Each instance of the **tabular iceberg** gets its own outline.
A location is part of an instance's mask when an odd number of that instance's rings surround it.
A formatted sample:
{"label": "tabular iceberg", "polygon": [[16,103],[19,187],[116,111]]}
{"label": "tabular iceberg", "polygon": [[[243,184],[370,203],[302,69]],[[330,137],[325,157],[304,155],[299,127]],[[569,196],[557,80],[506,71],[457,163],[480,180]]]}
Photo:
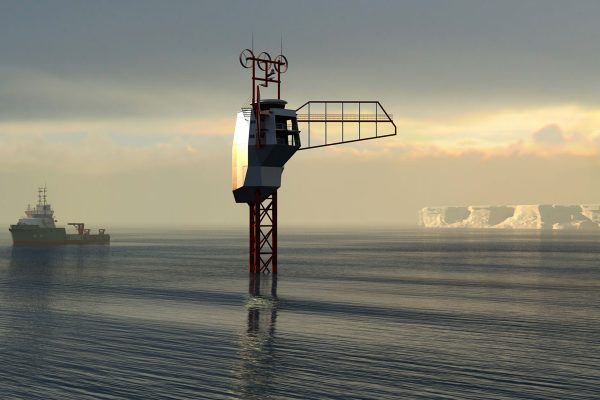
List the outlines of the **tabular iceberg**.
{"label": "tabular iceberg", "polygon": [[463,206],[425,207],[419,211],[419,219],[422,226],[432,228],[494,228],[517,229],[600,229],[600,205],[501,205],[499,206]]}

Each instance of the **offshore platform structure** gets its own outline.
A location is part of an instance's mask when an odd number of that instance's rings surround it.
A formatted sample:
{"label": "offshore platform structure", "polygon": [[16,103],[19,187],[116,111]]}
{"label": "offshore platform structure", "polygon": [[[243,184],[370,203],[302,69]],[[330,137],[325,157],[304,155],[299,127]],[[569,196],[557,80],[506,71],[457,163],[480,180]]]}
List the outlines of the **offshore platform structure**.
{"label": "offshore platform structure", "polygon": [[[247,203],[249,207],[249,272],[253,274],[264,273],[277,273],[277,192],[280,187],[284,165],[297,151],[396,135],[396,126],[379,101],[308,101],[297,109],[286,109],[287,102],[281,99],[281,76],[288,70],[288,60],[282,53],[273,59],[265,51],[256,56],[251,49],[244,49],[239,58],[242,67],[252,70],[252,101],[249,107],[244,108],[237,114],[232,153],[232,188],[236,203]],[[275,83],[277,91],[277,99],[261,99],[260,88],[265,88]],[[302,141],[299,126],[302,122],[307,128]],[[348,124],[358,129],[349,130]],[[381,125],[389,129],[382,132]],[[313,130],[311,144],[311,125]]]}

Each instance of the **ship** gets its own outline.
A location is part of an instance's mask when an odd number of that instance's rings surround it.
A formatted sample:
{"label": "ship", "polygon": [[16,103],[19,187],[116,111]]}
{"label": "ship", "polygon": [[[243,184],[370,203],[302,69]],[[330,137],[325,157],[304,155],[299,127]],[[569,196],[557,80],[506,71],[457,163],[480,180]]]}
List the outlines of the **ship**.
{"label": "ship", "polygon": [[80,222],[66,224],[72,226],[76,229],[76,233],[67,233],[65,227],[57,227],[53,209],[47,201],[47,188],[45,186],[38,188],[38,204],[34,207],[28,206],[25,212],[25,217],[20,218],[16,224],[10,226],[9,230],[11,233],[14,245],[64,245],[75,244],[79,245],[88,244],[110,244],[110,235],[105,232],[105,229],[99,229],[97,234],[85,228],[85,224]]}

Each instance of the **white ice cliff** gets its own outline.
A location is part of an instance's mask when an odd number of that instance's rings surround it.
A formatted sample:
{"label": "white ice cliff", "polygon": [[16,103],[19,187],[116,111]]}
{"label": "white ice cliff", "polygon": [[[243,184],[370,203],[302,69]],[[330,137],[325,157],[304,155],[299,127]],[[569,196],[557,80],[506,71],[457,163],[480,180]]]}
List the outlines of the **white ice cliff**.
{"label": "white ice cliff", "polygon": [[600,229],[600,205],[508,205],[504,206],[470,206],[448,207],[425,207],[419,211],[420,224],[425,227],[436,228],[496,228],[519,229]]}

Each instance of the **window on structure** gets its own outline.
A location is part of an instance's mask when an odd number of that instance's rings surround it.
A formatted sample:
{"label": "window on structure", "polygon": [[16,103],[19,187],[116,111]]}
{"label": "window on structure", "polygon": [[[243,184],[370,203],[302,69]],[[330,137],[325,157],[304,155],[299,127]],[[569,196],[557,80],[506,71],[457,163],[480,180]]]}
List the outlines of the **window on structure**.
{"label": "window on structure", "polygon": [[276,127],[276,140],[277,144],[279,144],[283,145],[287,144],[287,134],[286,130],[287,130],[286,118],[281,116],[276,116],[275,125],[276,123],[275,129]]}

